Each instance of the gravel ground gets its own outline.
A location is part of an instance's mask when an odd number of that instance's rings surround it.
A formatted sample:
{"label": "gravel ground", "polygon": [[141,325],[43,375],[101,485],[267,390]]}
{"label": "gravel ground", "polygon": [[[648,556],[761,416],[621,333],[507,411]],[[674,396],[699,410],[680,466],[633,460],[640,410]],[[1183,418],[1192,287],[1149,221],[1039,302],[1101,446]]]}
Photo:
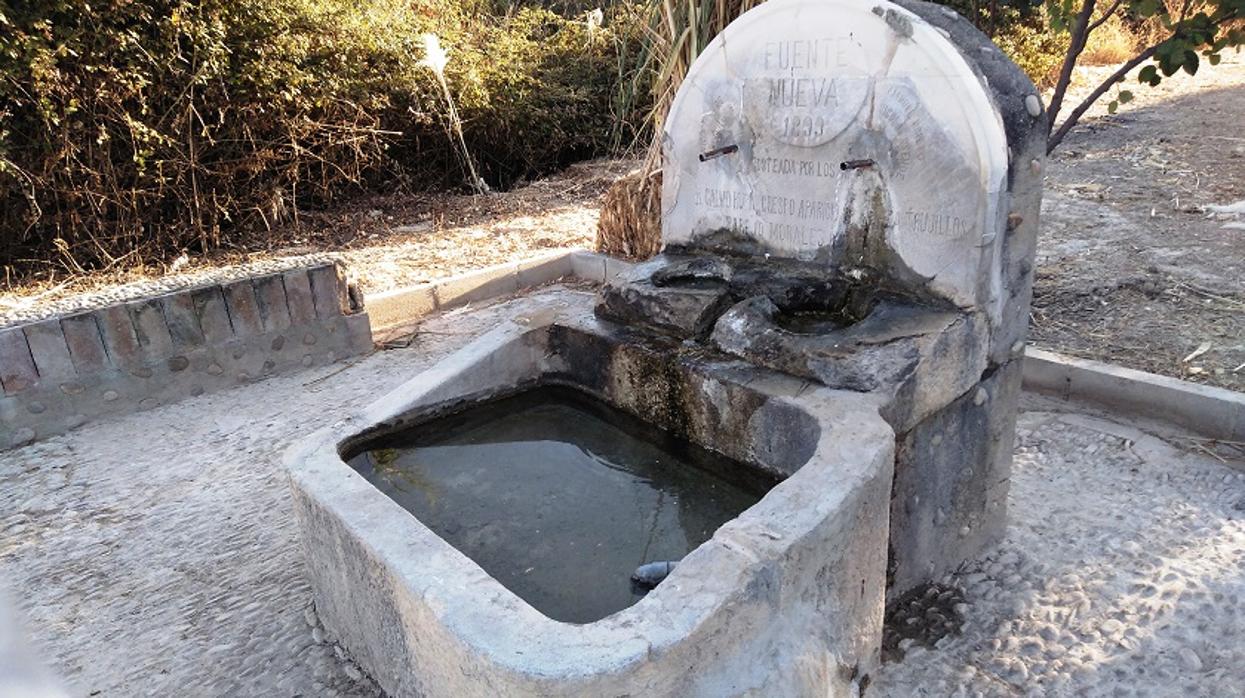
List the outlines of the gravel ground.
{"label": "gravel ground", "polygon": [[[290,443],[346,410],[363,405],[486,329],[521,313],[531,299],[439,315],[424,324],[409,348],[379,353],[345,364],[286,376],[100,423],[6,454],[0,466],[0,573],[26,617],[40,656],[78,693],[95,695],[374,696],[377,690],[327,642],[316,623],[279,456]],[[964,590],[964,630],[932,649],[909,647],[903,661],[885,666],[867,693],[879,695],[1245,695],[1245,463],[1226,464],[1178,449],[1129,427],[1081,415],[1052,413],[1039,403],[1022,415],[1007,538],[997,552],[945,581]]]}

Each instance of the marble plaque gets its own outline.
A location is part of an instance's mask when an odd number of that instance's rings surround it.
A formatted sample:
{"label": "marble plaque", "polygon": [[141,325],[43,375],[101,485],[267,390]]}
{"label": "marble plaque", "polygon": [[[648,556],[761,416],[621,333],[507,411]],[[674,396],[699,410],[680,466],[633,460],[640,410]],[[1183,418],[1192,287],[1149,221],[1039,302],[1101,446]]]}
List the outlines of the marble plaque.
{"label": "marble plaque", "polygon": [[934,291],[968,307],[984,300],[991,286],[990,249],[996,231],[990,230],[1006,174],[1006,143],[999,117],[980,82],[948,39],[910,13],[891,4],[850,0],[772,0],[741,16],[710,44],[693,65],[676,98],[664,128],[663,242],[683,245],[724,230],[751,238],[772,255],[805,259],[826,259],[845,230],[861,187],[862,167],[843,169],[844,164],[870,161],[868,177],[885,192],[887,243]]}

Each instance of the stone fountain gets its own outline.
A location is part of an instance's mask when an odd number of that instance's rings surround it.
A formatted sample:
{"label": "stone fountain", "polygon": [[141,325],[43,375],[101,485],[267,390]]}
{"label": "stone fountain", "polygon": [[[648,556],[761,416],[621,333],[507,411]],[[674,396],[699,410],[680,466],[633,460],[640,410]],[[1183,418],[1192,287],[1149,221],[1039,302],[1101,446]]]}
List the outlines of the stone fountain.
{"label": "stone fountain", "polygon": [[[590,296],[565,290],[528,299],[529,311],[290,451],[287,461],[319,615],[336,640],[392,695],[845,695],[859,691],[878,662],[885,602],[945,574],[997,541],[1003,530],[1045,147],[1045,116],[1032,84],[983,36],[951,11],[920,2],[772,0],[738,18],[704,50],[682,85],[663,130],[663,252]],[[574,419],[521,438],[462,434],[498,421],[497,410],[528,410],[552,389],[568,391],[658,429],[677,452],[710,451],[765,485],[739,514],[683,543],[679,563],[654,590],[604,614],[559,621],[541,599],[578,594],[597,571],[589,532],[557,559],[566,566],[540,589],[508,576],[506,549],[520,505],[506,502],[509,460],[495,446],[552,440],[552,432],[576,432]],[[593,492],[569,476],[532,495],[552,518],[570,516],[591,533]],[[456,519],[436,502],[469,501],[455,487],[474,487],[498,501],[495,520]],[[683,499],[716,496],[713,487],[679,491]],[[614,530],[608,540],[621,548],[633,541]],[[678,505],[686,532],[695,508]],[[453,476],[466,467],[477,468],[469,483]],[[424,448],[401,455],[398,443]]]}

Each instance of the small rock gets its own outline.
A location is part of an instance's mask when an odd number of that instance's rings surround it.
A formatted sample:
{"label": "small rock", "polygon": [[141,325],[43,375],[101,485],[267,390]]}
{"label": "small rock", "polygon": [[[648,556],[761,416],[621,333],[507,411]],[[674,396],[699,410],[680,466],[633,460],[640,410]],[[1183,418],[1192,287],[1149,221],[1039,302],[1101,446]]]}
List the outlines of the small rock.
{"label": "small rock", "polygon": [[1193,649],[1186,647],[1178,651],[1182,666],[1187,670],[1192,671],[1199,671],[1203,669],[1203,664],[1200,658]]}
{"label": "small rock", "polygon": [[1042,106],[1040,100],[1037,95],[1031,94],[1026,96],[1024,101],[1025,103],[1026,109],[1030,116],[1035,118],[1041,115],[1042,111]]}

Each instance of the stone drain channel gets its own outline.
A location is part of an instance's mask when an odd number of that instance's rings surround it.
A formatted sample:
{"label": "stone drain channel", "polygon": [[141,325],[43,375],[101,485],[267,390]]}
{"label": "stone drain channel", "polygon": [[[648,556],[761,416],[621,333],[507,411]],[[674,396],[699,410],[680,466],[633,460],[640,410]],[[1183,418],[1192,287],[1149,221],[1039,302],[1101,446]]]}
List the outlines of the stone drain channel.
{"label": "stone drain channel", "polygon": [[[74,695],[378,695],[377,688],[326,639],[313,610],[280,454],[296,437],[328,422],[337,411],[386,391],[396,373],[410,376],[502,321],[522,316],[543,301],[539,292],[527,298],[439,315],[425,322],[411,347],[299,372],[131,415],[99,420],[76,431],[7,453],[0,467],[0,575],[23,616],[35,653]],[[885,664],[866,695],[1245,695],[1245,463],[1227,464],[1177,448],[1121,424],[1053,409],[1040,398],[1026,396],[1019,424],[1007,533],[998,549],[942,581],[964,590],[963,629],[931,648],[908,644],[902,661]]]}

